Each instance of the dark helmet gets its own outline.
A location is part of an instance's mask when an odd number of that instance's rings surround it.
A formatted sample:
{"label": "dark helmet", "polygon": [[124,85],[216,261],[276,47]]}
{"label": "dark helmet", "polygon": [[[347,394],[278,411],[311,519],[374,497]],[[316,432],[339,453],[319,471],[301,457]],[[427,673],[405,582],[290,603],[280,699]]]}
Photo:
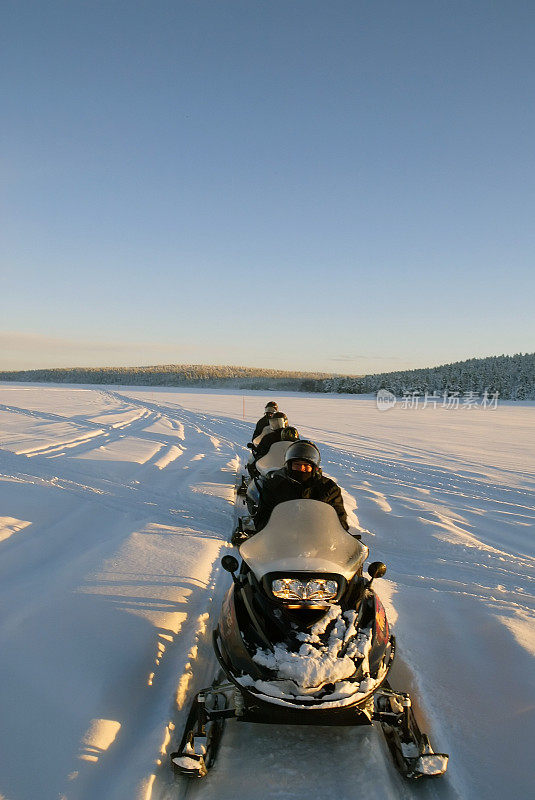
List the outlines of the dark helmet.
{"label": "dark helmet", "polygon": [[299,439],[299,433],[295,427],[290,426],[283,429],[281,433],[281,440],[288,441],[295,441]]}
{"label": "dark helmet", "polygon": [[276,412],[272,414],[269,420],[269,424],[272,430],[274,431],[288,426],[288,419],[286,414],[277,410]]}
{"label": "dark helmet", "polygon": [[265,409],[265,415],[271,417],[274,413],[278,411],[278,406],[276,402],[272,401],[271,401],[266,404]]}
{"label": "dark helmet", "polygon": [[[296,478],[305,479],[310,476],[315,475],[319,467],[321,458],[319,450],[315,444],[309,440],[298,440],[287,449],[285,456],[285,467],[287,472]],[[292,467],[292,462],[298,461],[306,462],[312,466],[312,471],[304,474],[295,471]]]}

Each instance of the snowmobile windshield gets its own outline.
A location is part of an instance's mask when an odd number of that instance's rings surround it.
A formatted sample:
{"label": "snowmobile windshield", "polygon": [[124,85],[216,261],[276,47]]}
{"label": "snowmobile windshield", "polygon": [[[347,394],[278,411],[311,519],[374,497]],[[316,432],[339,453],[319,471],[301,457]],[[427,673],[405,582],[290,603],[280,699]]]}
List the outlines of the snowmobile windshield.
{"label": "snowmobile windshield", "polygon": [[282,572],[290,574],[299,572],[337,573],[349,580],[353,577],[368,555],[368,548],[348,533],[341,525],[337,514],[333,507],[326,503],[309,499],[300,499],[283,502],[275,507],[265,528],[242,544],[239,550],[241,557],[246,561],[260,582],[267,573]]}
{"label": "snowmobile windshield", "polygon": [[265,475],[271,471],[283,468],[285,464],[285,455],[287,450],[292,443],[291,441],[279,441],[272,444],[268,452],[261,458],[256,461],[256,466],[261,475]]}

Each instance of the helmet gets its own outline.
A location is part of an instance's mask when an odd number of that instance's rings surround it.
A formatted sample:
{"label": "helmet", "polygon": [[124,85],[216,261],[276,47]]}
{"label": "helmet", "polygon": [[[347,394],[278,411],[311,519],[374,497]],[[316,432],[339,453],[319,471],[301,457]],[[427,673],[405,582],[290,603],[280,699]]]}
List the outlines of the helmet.
{"label": "helmet", "polygon": [[[304,480],[316,474],[319,467],[321,458],[319,450],[315,444],[309,440],[299,440],[292,444],[287,450],[285,456],[285,467],[287,472],[297,479]],[[312,471],[295,471],[292,467],[292,462],[297,462],[301,461],[311,465]]]}
{"label": "helmet", "polygon": [[273,413],[269,420],[269,425],[273,431],[283,428],[287,427],[288,423],[288,419],[285,413],[277,411]]}
{"label": "helmet", "polygon": [[295,441],[299,439],[299,434],[296,428],[291,426],[283,429],[281,433],[281,440],[288,441]]}
{"label": "helmet", "polygon": [[276,402],[272,401],[271,401],[266,404],[265,409],[265,415],[266,415],[270,417],[274,414],[273,413],[278,411],[278,406]]}

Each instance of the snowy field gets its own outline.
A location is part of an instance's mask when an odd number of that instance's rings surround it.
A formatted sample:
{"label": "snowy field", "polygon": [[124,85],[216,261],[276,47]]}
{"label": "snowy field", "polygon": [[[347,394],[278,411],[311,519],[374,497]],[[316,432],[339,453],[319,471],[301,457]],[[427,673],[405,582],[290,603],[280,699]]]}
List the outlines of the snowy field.
{"label": "snowy field", "polygon": [[[535,404],[504,404],[495,409],[394,409],[380,413],[372,397],[248,393],[216,391],[2,384],[0,388],[0,800],[168,800],[172,798],[302,800],[418,798],[485,800],[533,797],[535,729],[534,525],[535,517]],[[191,693],[213,677],[209,637],[229,576],[218,567],[233,528],[235,473],[266,400],[275,399],[301,433],[319,443],[325,472],[342,484],[353,525],[360,530],[373,560],[385,560],[389,572],[376,586],[398,637],[398,681],[418,696],[420,714],[437,748],[450,753],[449,775],[434,782],[406,785],[394,773],[376,730],[292,728],[228,724],[218,762],[208,778],[191,786],[171,774],[168,761]]]}

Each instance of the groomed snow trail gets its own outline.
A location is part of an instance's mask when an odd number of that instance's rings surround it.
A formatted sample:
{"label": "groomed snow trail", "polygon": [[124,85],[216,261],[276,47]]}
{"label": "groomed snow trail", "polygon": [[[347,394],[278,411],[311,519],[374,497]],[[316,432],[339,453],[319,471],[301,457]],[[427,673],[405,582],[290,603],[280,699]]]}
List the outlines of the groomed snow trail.
{"label": "groomed snow trail", "polygon": [[235,472],[254,424],[271,395],[249,393],[244,420],[241,392],[3,384],[0,388],[0,793],[1,800],[168,800],[243,797],[274,798],[415,798],[439,800],[526,797],[531,793],[531,743],[535,733],[533,544],[535,407],[503,407],[494,412],[379,412],[370,398],[281,394],[275,398],[301,432],[320,443],[325,471],[342,484],[352,520],[375,558],[387,562],[388,575],[376,584],[398,636],[398,683],[419,695],[422,713],[436,746],[451,753],[449,777],[413,787],[402,783],[390,764],[380,735],[373,730],[252,726],[229,721],[215,770],[203,781],[174,780],[167,761],[192,692],[211,681],[214,668],[209,639],[228,578],[218,567],[233,525]]}

